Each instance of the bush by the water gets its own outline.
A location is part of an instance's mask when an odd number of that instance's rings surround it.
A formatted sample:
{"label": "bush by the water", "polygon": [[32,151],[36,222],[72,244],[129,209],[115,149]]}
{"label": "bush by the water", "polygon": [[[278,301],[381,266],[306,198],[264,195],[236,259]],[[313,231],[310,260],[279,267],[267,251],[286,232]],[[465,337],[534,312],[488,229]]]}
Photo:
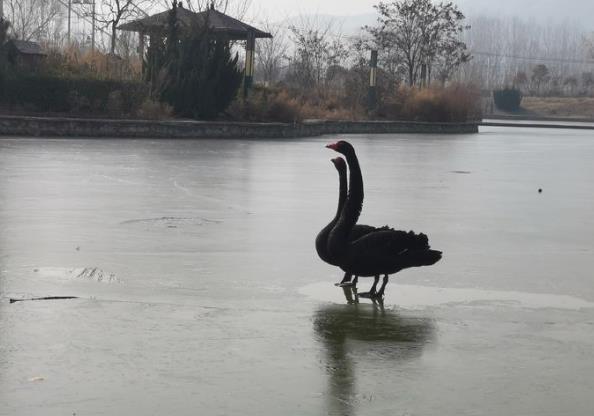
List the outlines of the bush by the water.
{"label": "bush by the water", "polygon": [[296,122],[305,119],[338,120],[353,120],[376,119],[437,122],[463,122],[480,118],[480,95],[477,89],[461,85],[456,84],[446,87],[438,87],[422,88],[401,86],[396,88],[388,94],[385,93],[377,110],[369,114],[361,104],[352,102],[335,91],[328,89],[320,89],[313,91],[302,91],[280,87],[257,87],[252,90],[247,100],[239,98],[232,104],[227,113],[234,119],[265,122]]}
{"label": "bush by the water", "polygon": [[139,82],[91,79],[68,79],[32,74],[18,76],[5,77],[0,84],[0,103],[11,109],[29,111],[48,112],[99,113],[116,116],[135,115],[148,96],[148,87],[144,84]]}
{"label": "bush by the water", "polygon": [[520,110],[521,103],[522,99],[522,94],[520,90],[513,88],[505,88],[500,90],[494,90],[493,93],[494,102],[498,109],[511,112],[516,112]]}
{"label": "bush by the water", "polygon": [[384,98],[377,111],[377,116],[384,119],[431,122],[463,122],[480,118],[480,96],[478,91],[471,87],[456,84],[446,87],[437,87],[421,88],[402,86],[396,89],[394,93]]}
{"label": "bush by the water", "polygon": [[290,123],[297,122],[302,120],[302,105],[295,97],[291,97],[288,91],[280,88],[254,87],[250,93],[247,99],[239,97],[231,104],[226,113],[234,119],[246,121],[263,122],[277,122]]}

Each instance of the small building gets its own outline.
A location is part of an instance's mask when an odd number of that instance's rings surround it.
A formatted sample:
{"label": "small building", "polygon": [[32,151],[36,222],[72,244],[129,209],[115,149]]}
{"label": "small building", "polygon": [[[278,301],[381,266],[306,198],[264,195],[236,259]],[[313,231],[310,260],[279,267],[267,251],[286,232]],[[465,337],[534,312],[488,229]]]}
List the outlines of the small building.
{"label": "small building", "polygon": [[43,59],[47,54],[42,49],[39,43],[31,41],[17,40],[9,40],[6,45],[8,60],[18,68],[28,70],[34,70],[39,68]]}
{"label": "small building", "polygon": [[[214,34],[225,36],[228,40],[237,41],[245,41],[245,50],[244,90],[245,94],[253,82],[255,42],[257,38],[272,38],[271,34],[254,27],[216,10],[213,3],[206,11],[194,12],[184,8],[180,2],[176,9],[178,25],[182,31],[207,26]],[[119,25],[119,30],[139,33],[140,47],[140,54],[144,57],[145,43],[145,35],[149,36],[150,42],[161,42],[167,35],[170,10],[160,13]]]}

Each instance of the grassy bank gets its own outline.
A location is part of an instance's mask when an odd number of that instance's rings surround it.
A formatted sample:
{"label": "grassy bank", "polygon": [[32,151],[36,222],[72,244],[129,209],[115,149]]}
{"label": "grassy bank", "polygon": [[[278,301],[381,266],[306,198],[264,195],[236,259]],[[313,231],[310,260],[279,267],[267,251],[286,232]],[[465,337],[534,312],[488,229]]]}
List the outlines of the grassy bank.
{"label": "grassy bank", "polygon": [[522,101],[522,107],[529,115],[541,117],[557,117],[580,118],[585,118],[594,119],[594,97],[524,97]]}

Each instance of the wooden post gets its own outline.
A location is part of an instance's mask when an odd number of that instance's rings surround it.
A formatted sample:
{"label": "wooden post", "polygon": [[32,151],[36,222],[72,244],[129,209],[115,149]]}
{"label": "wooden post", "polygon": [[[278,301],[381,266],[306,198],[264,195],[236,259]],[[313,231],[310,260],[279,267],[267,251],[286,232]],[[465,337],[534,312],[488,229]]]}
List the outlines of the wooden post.
{"label": "wooden post", "polygon": [[370,59],[370,76],[368,92],[368,110],[373,111],[377,106],[377,67],[378,51],[372,49]]}
{"label": "wooden post", "polygon": [[145,45],[145,33],[143,32],[138,32],[139,34],[139,40],[138,53],[141,59],[145,58],[144,57]]}
{"label": "wooden post", "polygon": [[145,49],[145,33],[141,31],[142,32],[138,32],[139,38],[138,54],[141,61],[141,73],[143,78],[146,70],[146,63],[144,59]]}
{"label": "wooden post", "polygon": [[247,35],[246,44],[245,72],[244,73],[244,97],[247,97],[248,93],[251,88],[253,83],[254,67],[255,36],[254,31],[249,31]]}

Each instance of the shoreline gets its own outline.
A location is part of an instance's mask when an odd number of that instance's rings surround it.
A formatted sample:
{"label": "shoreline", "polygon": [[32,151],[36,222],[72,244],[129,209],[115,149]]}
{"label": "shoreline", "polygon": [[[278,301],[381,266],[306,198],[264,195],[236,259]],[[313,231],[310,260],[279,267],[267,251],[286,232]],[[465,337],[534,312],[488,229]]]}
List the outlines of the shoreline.
{"label": "shoreline", "polygon": [[308,121],[293,124],[285,123],[229,122],[220,121],[152,120],[108,119],[25,116],[0,115],[0,136],[25,137],[68,137],[107,138],[188,139],[211,138],[285,138],[312,137],[328,134],[376,134],[389,133],[460,134],[477,134],[480,122],[450,123],[441,123],[401,121]]}

